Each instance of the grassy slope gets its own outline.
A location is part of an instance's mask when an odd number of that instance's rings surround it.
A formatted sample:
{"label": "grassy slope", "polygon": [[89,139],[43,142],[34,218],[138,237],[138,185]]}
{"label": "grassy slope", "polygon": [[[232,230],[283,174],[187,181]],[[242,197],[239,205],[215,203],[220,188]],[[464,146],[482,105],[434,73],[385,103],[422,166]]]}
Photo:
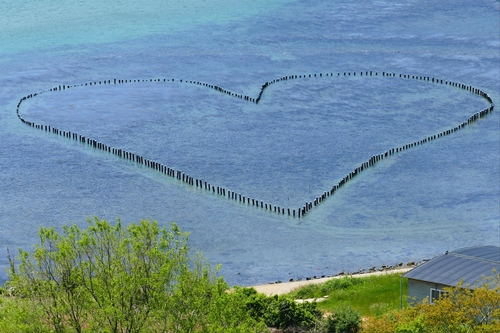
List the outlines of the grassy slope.
{"label": "grassy slope", "polygon": [[[346,277],[339,279],[334,279],[322,284],[310,285],[300,288],[288,295],[294,298],[301,299],[322,297],[328,295],[328,300],[318,303],[318,308],[327,312],[333,312],[336,308],[350,307],[360,312],[361,316],[377,316],[385,313],[391,310],[400,308],[400,274],[386,274],[388,275],[372,276],[360,278],[350,277]],[[407,284],[407,279],[403,279],[403,306],[406,306]]]}

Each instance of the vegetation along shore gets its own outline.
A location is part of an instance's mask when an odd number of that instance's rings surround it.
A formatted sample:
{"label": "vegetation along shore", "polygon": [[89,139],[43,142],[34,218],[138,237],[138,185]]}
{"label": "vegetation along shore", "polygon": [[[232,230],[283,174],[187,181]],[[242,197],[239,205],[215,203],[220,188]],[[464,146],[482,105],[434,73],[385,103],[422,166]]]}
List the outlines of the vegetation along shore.
{"label": "vegetation along shore", "polygon": [[113,224],[96,217],[88,220],[87,228],[81,228],[75,224],[65,226],[61,233],[52,228],[39,228],[40,241],[32,251],[19,250],[17,258],[10,257],[9,281],[0,290],[0,331],[5,333],[14,332],[237,332],[326,332],[500,332],[500,273],[487,277],[480,288],[473,289],[460,286],[448,288],[442,298],[413,305],[405,297],[407,285],[400,276],[410,267],[367,273],[253,287],[231,287],[218,274],[218,267],[213,267],[199,254],[193,254],[188,245],[188,234],[173,223],[169,228],[162,227],[155,221],[144,220],[124,226],[119,219]]}

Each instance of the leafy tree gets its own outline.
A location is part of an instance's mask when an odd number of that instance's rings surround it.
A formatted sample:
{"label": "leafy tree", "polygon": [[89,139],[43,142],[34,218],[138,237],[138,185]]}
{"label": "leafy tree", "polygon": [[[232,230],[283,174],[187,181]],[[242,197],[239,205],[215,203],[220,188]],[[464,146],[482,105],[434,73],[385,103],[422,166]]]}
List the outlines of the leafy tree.
{"label": "leafy tree", "polygon": [[[244,307],[235,303],[235,295],[227,292],[229,288],[222,278],[216,278],[217,269],[213,269],[199,254],[192,259],[189,255],[188,234],[172,223],[170,229],[160,228],[156,221],[141,220],[138,224],[132,223],[124,229],[119,219],[114,226],[104,220],[95,218],[88,221],[88,228],[83,230],[75,224],[65,226],[61,235],[52,228],[40,228],[40,244],[36,246],[33,253],[20,250],[18,268],[12,264],[9,285],[15,292],[18,298],[29,301],[33,308],[30,314],[42,323],[48,324],[53,332],[176,332],[261,331],[266,327],[247,315]],[[229,312],[228,306],[234,307]]]}

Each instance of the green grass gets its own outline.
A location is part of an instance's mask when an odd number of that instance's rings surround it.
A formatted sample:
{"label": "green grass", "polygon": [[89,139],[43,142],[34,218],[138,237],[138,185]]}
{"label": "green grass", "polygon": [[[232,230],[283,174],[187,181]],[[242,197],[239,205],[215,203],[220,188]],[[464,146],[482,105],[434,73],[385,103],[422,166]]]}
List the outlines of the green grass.
{"label": "green grass", "polygon": [[[318,298],[328,295],[328,299],[317,304],[319,309],[328,312],[334,312],[335,309],[349,307],[358,311],[363,316],[379,316],[391,310],[400,308],[400,274],[388,274],[358,278],[354,277],[345,277],[330,280],[322,284],[308,285],[291,292],[289,295],[295,299]],[[407,279],[403,279],[403,306],[406,306],[407,284]]]}

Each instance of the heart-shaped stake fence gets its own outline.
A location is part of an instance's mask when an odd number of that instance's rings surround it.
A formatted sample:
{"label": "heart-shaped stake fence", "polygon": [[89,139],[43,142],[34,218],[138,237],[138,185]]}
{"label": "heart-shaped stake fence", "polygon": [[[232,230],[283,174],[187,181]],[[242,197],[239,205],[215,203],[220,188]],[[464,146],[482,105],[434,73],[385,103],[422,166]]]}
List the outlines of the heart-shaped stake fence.
{"label": "heart-shaped stake fence", "polygon": [[[108,146],[91,138],[67,131],[61,130],[49,125],[38,124],[24,119],[20,113],[20,107],[23,101],[47,92],[54,92],[81,86],[137,83],[142,82],[183,82],[182,80],[168,79],[126,80],[118,79],[90,82],[77,85],[60,85],[56,87],[22,97],[17,105],[17,116],[24,123],[34,128],[78,141],[89,146],[148,167],[170,177],[175,177],[181,182],[214,193],[222,197],[271,212],[296,218],[304,217],[308,212],[321,203],[327,198],[333,195],[348,182],[363,171],[379,162],[397,153],[453,133],[475,122],[494,110],[494,103],[488,94],[472,86],[430,77],[402,74],[398,74],[399,78],[423,81],[431,83],[448,85],[462,89],[481,96],[490,103],[489,107],[473,114],[465,121],[459,125],[441,132],[401,146],[392,148],[382,153],[371,157],[353,170],[330,188],[302,206],[294,209],[281,207],[271,203],[267,203],[210,183],[201,179],[196,179],[183,172],[125,150]],[[340,72],[335,73],[325,73],[302,75],[289,75],[266,82],[262,86],[256,99],[246,95],[237,94],[221,87],[197,81],[184,81],[188,83],[203,86],[246,101],[258,104],[266,88],[272,84],[283,81],[296,79],[335,76],[341,76]],[[378,76],[378,72],[367,71],[358,73],[359,76]],[[383,77],[398,77],[395,73],[381,72]],[[343,72],[343,76],[356,76],[356,72]]]}

